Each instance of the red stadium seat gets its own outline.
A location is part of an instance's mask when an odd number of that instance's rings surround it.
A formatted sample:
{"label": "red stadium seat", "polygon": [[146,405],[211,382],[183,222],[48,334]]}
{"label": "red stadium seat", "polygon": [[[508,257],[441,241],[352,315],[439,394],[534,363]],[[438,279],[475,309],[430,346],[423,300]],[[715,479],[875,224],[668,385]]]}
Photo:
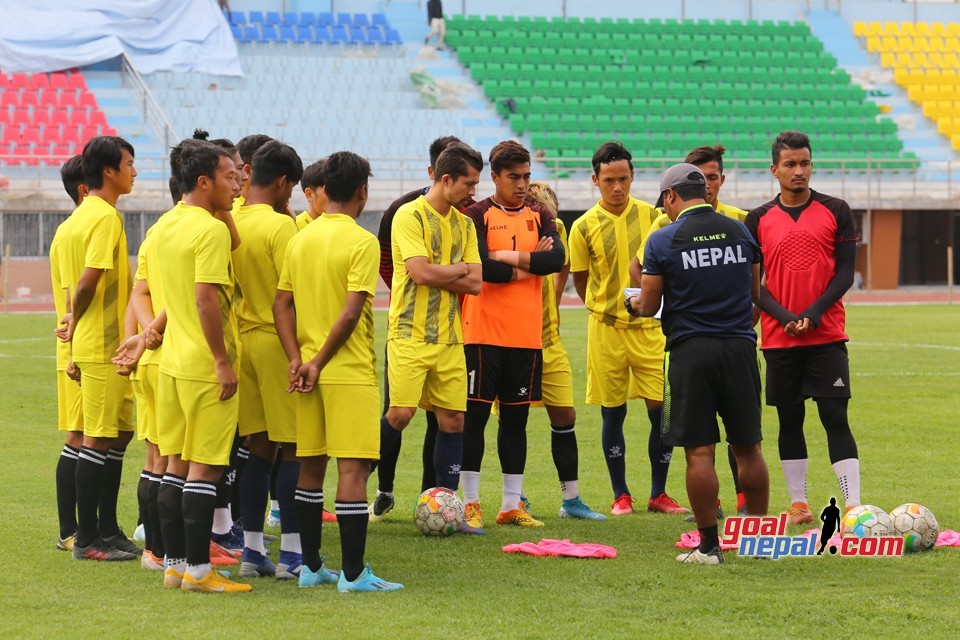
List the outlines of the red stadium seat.
{"label": "red stadium seat", "polygon": [[62,109],[57,109],[52,112],[50,119],[50,124],[54,126],[65,126],[69,125],[69,117],[67,111]]}
{"label": "red stadium seat", "polygon": [[23,125],[30,125],[32,121],[29,110],[24,108],[19,108],[14,110],[13,113],[12,123],[16,126]]}
{"label": "red stadium seat", "polygon": [[[8,125],[3,128],[2,136],[0,136],[0,145],[8,149],[11,143],[19,141],[19,127]],[[0,153],[4,150],[0,149]]]}
{"label": "red stadium seat", "polygon": [[67,74],[60,72],[58,73],[51,73],[49,76],[49,85],[51,89],[67,89],[68,87]]}
{"label": "red stadium seat", "polygon": [[28,127],[23,129],[20,138],[22,144],[35,143],[39,143],[41,139],[40,130],[34,127]]}
{"label": "red stadium seat", "polygon": [[84,144],[92,138],[98,136],[97,127],[78,127],[78,133],[80,141]]}
{"label": "red stadium seat", "polygon": [[87,126],[89,122],[88,116],[86,111],[79,109],[75,109],[70,113],[69,124],[72,126]]}
{"label": "red stadium seat", "polygon": [[45,90],[49,88],[49,80],[46,74],[40,73],[30,75],[30,86],[34,89],[41,90]]}
{"label": "red stadium seat", "polygon": [[52,150],[51,154],[55,157],[62,162],[72,156],[71,149],[70,145],[64,145],[55,145]]}
{"label": "red stadium seat", "polygon": [[27,159],[26,156],[30,156],[30,149],[29,145],[15,144],[12,149],[12,155],[17,157],[10,158],[9,165],[18,165],[25,164]]}
{"label": "red stadium seat", "polygon": [[72,91],[67,91],[60,94],[60,107],[63,109],[71,108],[75,109],[78,108],[78,105],[76,97],[76,93]]}
{"label": "red stadium seat", "polygon": [[9,88],[10,84],[10,78],[6,73],[0,72],[0,89],[5,89]]}
{"label": "red stadium seat", "polygon": [[59,106],[59,102],[57,92],[52,90],[42,91],[40,95],[39,103],[41,107],[53,107],[55,108]]}
{"label": "red stadium seat", "polygon": [[50,123],[50,110],[45,108],[41,108],[39,109],[35,109],[33,113],[32,120],[34,126],[48,126]]}
{"label": "red stadium seat", "polygon": [[21,92],[20,99],[20,104],[24,107],[31,106],[35,107],[39,105],[38,94],[33,90],[26,90]]}
{"label": "red stadium seat", "polygon": [[80,108],[97,109],[97,105],[96,100],[93,94],[85,91],[80,94],[78,105]]}
{"label": "red stadium seat", "polygon": [[40,139],[42,144],[60,144],[60,138],[59,127],[50,126],[46,126]]}
{"label": "red stadium seat", "polygon": [[10,87],[14,89],[23,89],[28,88],[30,83],[28,75],[24,73],[14,73],[11,77]]}
{"label": "red stadium seat", "polygon": [[16,91],[4,90],[0,95],[0,108],[5,110],[11,107],[19,107],[19,95]]}
{"label": "red stadium seat", "polygon": [[108,136],[117,136],[117,131],[112,127],[108,125],[100,127],[99,135]]}
{"label": "red stadium seat", "polygon": [[84,77],[79,73],[75,72],[67,75],[67,83],[69,88],[76,90],[86,91],[87,88]]}
{"label": "red stadium seat", "polygon": [[79,144],[80,140],[80,136],[77,127],[73,126],[66,126],[61,133],[61,140],[62,144]]}
{"label": "red stadium seat", "polygon": [[90,126],[95,126],[103,128],[109,126],[105,115],[103,111],[97,110],[91,112],[89,122]]}
{"label": "red stadium seat", "polygon": [[54,156],[52,149],[57,148],[53,145],[47,147],[43,147],[34,150],[34,155],[42,155],[41,162],[48,166],[58,166],[63,163],[63,159]]}

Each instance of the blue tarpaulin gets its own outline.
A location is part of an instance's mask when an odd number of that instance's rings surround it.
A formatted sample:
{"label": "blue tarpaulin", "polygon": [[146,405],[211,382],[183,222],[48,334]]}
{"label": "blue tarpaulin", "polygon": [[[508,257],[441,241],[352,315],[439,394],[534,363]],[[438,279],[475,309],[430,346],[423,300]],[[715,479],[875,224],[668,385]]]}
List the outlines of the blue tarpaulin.
{"label": "blue tarpaulin", "polygon": [[79,2],[75,0],[4,0],[0,18],[0,70],[7,72],[49,72],[88,65],[126,54],[141,73],[160,71],[193,72],[238,76],[243,74],[234,38],[216,0],[98,0],[94,2]]}

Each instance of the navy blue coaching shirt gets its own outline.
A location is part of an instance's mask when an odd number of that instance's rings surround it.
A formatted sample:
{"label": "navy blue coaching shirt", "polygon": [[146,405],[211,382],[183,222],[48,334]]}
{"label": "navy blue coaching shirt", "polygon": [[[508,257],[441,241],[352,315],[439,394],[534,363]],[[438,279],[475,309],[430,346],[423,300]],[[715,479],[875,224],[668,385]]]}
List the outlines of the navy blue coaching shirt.
{"label": "navy blue coaching shirt", "polygon": [[724,215],[716,213],[711,205],[705,204],[684,209],[674,223],[653,233],[648,238],[643,261],[643,273],[663,277],[663,302],[662,327],[666,337],[666,351],[684,339],[695,336],[742,337],[756,341],[756,334],[753,329],[752,266],[761,262],[760,249],[745,225]]}

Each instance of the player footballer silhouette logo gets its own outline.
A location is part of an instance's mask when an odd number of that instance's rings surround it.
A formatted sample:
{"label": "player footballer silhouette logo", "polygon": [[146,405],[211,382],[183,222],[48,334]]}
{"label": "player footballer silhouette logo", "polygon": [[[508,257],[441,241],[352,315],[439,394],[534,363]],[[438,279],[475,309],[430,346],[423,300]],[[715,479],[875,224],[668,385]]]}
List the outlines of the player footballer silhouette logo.
{"label": "player footballer silhouette logo", "polygon": [[[822,555],[825,547],[832,536],[840,527],[840,511],[836,504],[836,499],[831,496],[830,504],[824,508],[820,516],[822,526],[820,536],[820,546],[817,555]],[[837,547],[831,544],[830,549],[831,554],[837,554]]]}

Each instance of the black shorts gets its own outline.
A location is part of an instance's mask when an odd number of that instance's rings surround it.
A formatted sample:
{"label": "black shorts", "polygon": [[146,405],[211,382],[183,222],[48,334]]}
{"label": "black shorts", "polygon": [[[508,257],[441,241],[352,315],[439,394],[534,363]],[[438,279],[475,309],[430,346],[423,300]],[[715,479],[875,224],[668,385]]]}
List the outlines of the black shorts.
{"label": "black shorts", "polygon": [[665,354],[665,400],[663,416],[663,440],[666,445],[689,447],[704,446],[717,443],[721,441],[717,416],[723,419],[727,442],[733,445],[749,445],[761,442],[761,394],[759,366],[755,342],[749,339],[696,336],[682,341]]}
{"label": "black shorts", "polygon": [[469,344],[464,346],[467,369],[468,399],[486,402],[497,400],[502,404],[524,404],[541,401],[542,350],[474,344]]}
{"label": "black shorts", "polygon": [[851,393],[848,352],[845,342],[837,342],[829,344],[781,349],[769,349],[763,351],[766,364],[766,404],[770,406],[779,406],[800,403],[809,398],[851,398]]}

